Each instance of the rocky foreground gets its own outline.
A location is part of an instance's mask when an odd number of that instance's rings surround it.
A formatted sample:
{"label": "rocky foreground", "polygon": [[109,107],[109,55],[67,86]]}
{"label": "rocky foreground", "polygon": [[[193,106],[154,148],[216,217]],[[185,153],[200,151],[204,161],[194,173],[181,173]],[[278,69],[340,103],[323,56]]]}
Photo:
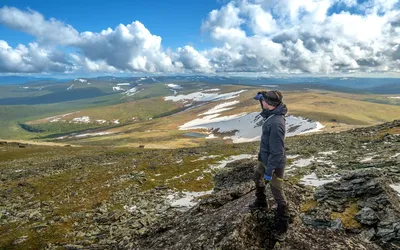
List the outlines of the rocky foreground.
{"label": "rocky foreground", "polygon": [[199,205],[183,215],[154,228],[138,245],[136,249],[400,249],[400,214],[399,197],[387,184],[390,178],[385,169],[364,171],[360,170],[346,176],[337,182],[327,184],[319,188],[314,195],[313,206],[303,207],[299,205],[305,202],[304,197],[310,195],[310,190],[300,185],[288,183],[285,191],[290,202],[290,211],[293,219],[286,242],[276,242],[272,236],[274,217],[274,211],[250,213],[246,207],[254,198],[254,194],[249,176],[249,169],[255,164],[251,161],[234,162],[226,168],[224,173],[217,175],[216,182],[216,192],[202,201]]}
{"label": "rocky foreground", "polygon": [[[348,132],[295,137],[287,140],[287,151],[290,157],[285,178],[285,191],[289,201],[292,220],[286,241],[277,243],[272,236],[275,204],[270,196],[271,211],[250,213],[247,206],[255,199],[251,177],[256,160],[249,155],[240,160],[221,165],[218,160],[244,153],[256,154],[257,144],[228,145],[203,148],[156,151],[140,150],[125,152],[88,148],[37,148],[30,145],[0,143],[0,249],[400,249],[400,196],[395,190],[400,185],[400,120],[373,127],[357,129]],[[176,208],[167,197],[184,196],[183,190],[208,191],[211,183],[212,193],[191,201],[190,206]],[[206,178],[215,173],[212,183]],[[214,172],[215,166],[223,166]]]}

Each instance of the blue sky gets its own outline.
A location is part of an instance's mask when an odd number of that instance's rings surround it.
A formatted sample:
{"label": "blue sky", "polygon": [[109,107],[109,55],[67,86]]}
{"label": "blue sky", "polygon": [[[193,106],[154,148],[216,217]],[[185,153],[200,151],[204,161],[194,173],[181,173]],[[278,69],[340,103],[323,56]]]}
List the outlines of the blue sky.
{"label": "blue sky", "polygon": [[[197,48],[202,49],[210,45],[209,39],[204,35],[202,35],[200,29],[202,21],[211,10],[219,8],[222,5],[215,0],[193,0],[189,1],[181,0],[172,0],[138,1],[120,0],[116,1],[104,0],[27,0],[2,0],[1,4],[18,8],[22,10],[29,8],[41,13],[48,18],[52,17],[71,25],[80,32],[87,31],[99,32],[109,27],[114,28],[120,23],[127,24],[139,19],[152,33],[162,37],[164,47],[178,48],[187,44],[192,44]],[[36,40],[32,36],[8,28],[0,25],[0,39],[8,40],[8,43],[14,46],[20,43],[24,44]]]}
{"label": "blue sky", "polygon": [[112,1],[98,0],[63,0],[57,1],[41,0],[3,0],[0,4],[0,74],[104,74],[181,74],[229,74],[290,75],[361,76],[372,75],[382,77],[400,77],[400,0],[197,0],[139,1],[117,0]]}

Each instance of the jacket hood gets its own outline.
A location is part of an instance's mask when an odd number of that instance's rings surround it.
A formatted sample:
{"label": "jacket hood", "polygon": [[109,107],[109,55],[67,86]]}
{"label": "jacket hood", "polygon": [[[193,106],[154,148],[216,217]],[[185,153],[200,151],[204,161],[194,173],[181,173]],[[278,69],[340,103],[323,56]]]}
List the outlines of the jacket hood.
{"label": "jacket hood", "polygon": [[288,110],[285,104],[283,103],[279,104],[274,110],[268,110],[264,109],[260,114],[263,118],[267,118],[272,115],[286,115],[288,111]]}

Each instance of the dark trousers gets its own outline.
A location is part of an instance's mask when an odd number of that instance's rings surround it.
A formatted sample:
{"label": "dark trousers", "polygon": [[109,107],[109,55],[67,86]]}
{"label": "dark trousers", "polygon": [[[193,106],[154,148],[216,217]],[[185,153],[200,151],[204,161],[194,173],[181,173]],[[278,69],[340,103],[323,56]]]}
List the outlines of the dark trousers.
{"label": "dark trousers", "polygon": [[[280,169],[275,169],[270,184],[271,191],[276,202],[280,207],[287,207],[287,203],[283,188],[284,168]],[[265,183],[264,176],[265,167],[263,163],[259,161],[256,167],[254,175],[254,181],[257,188],[261,188],[265,187]]]}

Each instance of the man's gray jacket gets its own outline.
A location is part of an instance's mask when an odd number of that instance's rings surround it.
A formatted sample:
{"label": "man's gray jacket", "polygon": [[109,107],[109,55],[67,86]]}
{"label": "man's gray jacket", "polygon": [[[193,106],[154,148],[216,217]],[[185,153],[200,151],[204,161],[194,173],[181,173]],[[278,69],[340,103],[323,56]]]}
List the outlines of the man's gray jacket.
{"label": "man's gray jacket", "polygon": [[284,117],[287,113],[287,108],[285,104],[282,103],[273,110],[263,110],[261,116],[266,120],[263,125],[262,129],[262,133],[260,147],[260,151],[258,157],[259,161],[263,163],[266,168],[266,175],[272,177],[274,169],[280,169],[285,167],[286,163],[286,158],[284,142],[286,129],[285,128],[285,117]]}

